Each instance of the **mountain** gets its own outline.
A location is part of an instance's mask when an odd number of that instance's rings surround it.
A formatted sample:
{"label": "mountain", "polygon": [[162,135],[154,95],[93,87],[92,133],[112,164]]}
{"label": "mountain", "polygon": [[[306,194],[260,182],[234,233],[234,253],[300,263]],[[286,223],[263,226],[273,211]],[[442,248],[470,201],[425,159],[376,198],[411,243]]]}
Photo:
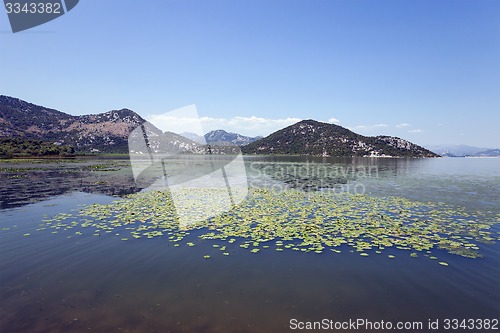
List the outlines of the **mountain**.
{"label": "mountain", "polygon": [[224,130],[220,129],[218,130],[214,130],[209,132],[203,136],[193,133],[189,132],[185,132],[178,134],[197,143],[202,144],[207,144],[221,146],[242,146],[250,143],[262,138],[261,136],[255,137],[250,137],[241,135],[237,133],[228,132]]}
{"label": "mountain", "polygon": [[247,154],[283,154],[329,156],[382,156],[405,157],[438,157],[438,155],[424,148],[405,140],[395,137],[385,136],[367,137],[353,132],[343,127],[333,124],[324,123],[312,120],[304,120],[273,133],[265,138],[260,139],[242,147],[242,151]]}
{"label": "mountain", "polygon": [[[105,113],[76,116],[70,115],[63,112],[29,103],[16,98],[5,96],[0,96],[0,138],[17,138],[27,140],[40,140],[52,143],[57,146],[72,146],[77,153],[128,153],[128,138],[131,132],[146,121],[135,112],[128,109],[114,110]],[[169,132],[164,133],[149,123],[147,127],[147,134],[151,139],[151,146],[174,147],[179,150],[199,153],[205,149],[199,147],[200,145],[179,135]]]}
{"label": "mountain", "polygon": [[482,148],[464,145],[434,145],[425,147],[430,150],[439,155],[449,157],[459,157],[470,156],[480,152],[489,149],[487,148]]}
{"label": "mountain", "polygon": [[[0,156],[7,157],[25,154],[40,155],[56,154],[65,155],[75,153],[129,153],[129,148],[138,154],[144,154],[149,152],[176,154],[184,153],[199,154],[230,154],[239,153],[238,147],[213,145],[210,147],[171,132],[164,132],[147,122],[135,112],[129,109],[113,110],[106,113],[75,116],[56,110],[37,105],[12,97],[0,95],[0,139],[16,139],[0,141]],[[137,142],[137,147],[129,147],[129,136],[138,128],[135,135]],[[135,151],[138,147],[144,148],[140,143],[145,133],[148,139],[149,148]],[[20,150],[20,145],[27,146]],[[49,145],[44,143],[50,143],[53,147]]]}
{"label": "mountain", "polygon": [[19,99],[6,96],[0,95],[0,137],[13,137],[38,138],[41,133],[46,133],[59,130],[72,120],[73,116],[64,113],[56,110],[43,107],[28,103]]}
{"label": "mountain", "polygon": [[202,144],[206,144],[204,137],[195,133],[187,132],[183,132],[178,134],[197,143]]}
{"label": "mountain", "polygon": [[79,116],[74,116],[52,109],[26,102],[19,99],[6,96],[0,96],[0,137],[14,137],[26,139],[49,141],[59,145],[73,146],[77,152],[111,152],[124,153],[128,152],[127,143],[128,134],[136,127],[145,122],[139,115],[129,109],[114,110],[104,113]]}
{"label": "mountain", "polygon": [[428,149],[444,157],[496,157],[500,156],[500,149],[485,148],[463,145],[435,145],[433,146],[427,146]]}
{"label": "mountain", "polygon": [[[113,110],[105,113],[76,116],[70,115],[60,111],[29,103],[13,97],[0,96],[0,138],[17,138],[30,141],[36,145],[36,140],[48,142],[60,147],[72,146],[76,153],[100,152],[105,153],[129,153],[128,139],[131,133],[141,125],[142,130],[136,131],[138,141],[145,131],[148,137],[149,151],[156,152],[206,154],[231,154],[239,151],[237,145],[242,145],[242,152],[250,154],[285,154],[339,156],[393,156],[416,157],[432,157],[439,156],[428,150],[402,139],[387,136],[365,137],[340,126],[311,120],[305,120],[278,131],[264,138],[252,138],[220,130],[210,132],[205,135],[205,140],[210,146],[201,144],[172,132],[163,132],[129,109]],[[141,149],[135,153],[145,153],[143,145]],[[42,153],[52,150],[44,146]]]}
{"label": "mountain", "polygon": [[477,157],[500,157],[500,149],[486,149],[486,150],[478,152],[470,156]]}
{"label": "mountain", "polygon": [[236,133],[228,132],[224,130],[218,129],[220,130],[215,130],[207,133],[204,137],[207,144],[216,145],[232,145],[241,146],[246,145],[257,140],[262,137],[250,137],[241,135]]}

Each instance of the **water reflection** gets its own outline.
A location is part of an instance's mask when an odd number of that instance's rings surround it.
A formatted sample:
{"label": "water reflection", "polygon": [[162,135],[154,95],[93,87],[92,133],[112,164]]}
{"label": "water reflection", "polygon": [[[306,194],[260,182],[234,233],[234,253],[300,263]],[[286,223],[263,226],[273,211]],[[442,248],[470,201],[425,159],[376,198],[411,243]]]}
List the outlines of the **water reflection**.
{"label": "water reflection", "polygon": [[118,196],[134,193],[140,190],[135,184],[129,162],[125,160],[92,160],[90,161],[64,161],[8,162],[0,162],[0,209],[12,208],[43,200],[69,192],[77,191],[91,193],[97,193]]}
{"label": "water reflection", "polygon": [[[427,159],[379,158],[329,158],[306,156],[244,156],[249,186],[279,189],[294,188],[306,191],[329,190],[340,192],[345,191],[382,196],[402,196],[409,199],[424,201],[441,201],[471,208],[500,211],[500,197],[497,192],[500,185],[500,159],[473,159],[455,158]],[[75,191],[121,196],[139,191],[151,185],[156,180],[153,176],[149,181],[136,183],[128,160],[100,160],[54,161],[0,162],[0,209],[12,208],[47,199],[53,196]],[[181,162],[177,168],[186,168]]]}
{"label": "water reflection", "polygon": [[[201,240],[194,231],[184,241],[197,243],[193,248],[185,244],[175,247],[164,237],[123,241],[113,235],[97,237],[86,233],[80,236],[68,231],[53,234],[46,230],[35,232],[44,216],[76,210],[80,204],[109,203],[113,198],[95,194],[68,193],[47,201],[0,212],[0,223],[9,228],[0,234],[0,332],[289,332],[289,319],[311,321],[326,318],[338,321],[360,318],[390,321],[406,320],[427,322],[431,318],[498,318],[500,299],[498,279],[500,272],[499,243],[483,246],[484,259],[468,259],[438,251],[437,256],[451,265],[444,267],[422,256],[414,258],[399,252],[394,260],[374,253],[365,258],[343,247],[341,254],[264,251],[254,254],[237,247],[229,256],[221,255],[215,240]],[[276,173],[278,166],[293,166],[284,176],[307,163],[330,170],[353,170],[377,168],[369,177],[360,173],[346,173],[345,179],[334,179],[331,184],[336,187],[341,181],[363,183],[371,195],[393,195],[421,200],[444,201],[473,209],[500,207],[500,160],[434,159],[430,160],[380,159],[328,159],[305,157],[248,157],[246,163],[262,163],[253,171],[274,184],[286,184]],[[0,193],[3,207],[12,207],[75,190],[118,195],[137,191],[127,161],[100,161],[0,164]],[[311,184],[314,179],[306,174],[297,184]],[[267,174],[261,168],[275,164]],[[210,261],[202,257],[211,254]]]}
{"label": "water reflection", "polygon": [[378,158],[362,158],[358,157],[348,158],[315,157],[309,156],[247,156],[246,158],[248,172],[253,180],[271,178],[275,183],[268,181],[270,187],[276,188],[280,186],[284,189],[291,188],[307,191],[315,191],[332,189],[336,190],[349,188],[346,184],[353,184],[352,190],[356,186],[355,182],[363,182],[367,179],[392,178],[418,172],[428,160],[418,159]]}

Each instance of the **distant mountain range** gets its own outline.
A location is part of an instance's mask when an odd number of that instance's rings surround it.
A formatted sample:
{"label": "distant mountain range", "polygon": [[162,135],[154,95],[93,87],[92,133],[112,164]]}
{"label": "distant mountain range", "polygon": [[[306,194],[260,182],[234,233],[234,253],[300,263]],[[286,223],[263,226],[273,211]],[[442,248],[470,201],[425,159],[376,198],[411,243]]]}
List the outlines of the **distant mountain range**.
{"label": "distant mountain range", "polygon": [[405,157],[438,157],[438,155],[424,148],[405,140],[396,137],[384,136],[368,137],[353,132],[343,127],[334,124],[324,123],[313,120],[304,120],[242,147],[242,151],[247,154],[284,154],[334,156],[368,156],[377,157],[382,156]]}
{"label": "distant mountain range", "polygon": [[471,146],[463,145],[436,145],[432,146],[427,146],[428,149],[444,157],[500,157],[500,149],[487,148],[483,148]]}
{"label": "distant mountain range", "polygon": [[259,136],[255,137],[244,136],[237,133],[228,132],[224,130],[220,129],[218,130],[214,130],[209,132],[203,136],[188,132],[180,133],[180,135],[185,137],[191,140],[201,144],[207,144],[225,146],[229,145],[236,146],[242,146],[251,143],[263,137]]}
{"label": "distant mountain range", "polygon": [[[500,149],[486,149],[488,150],[481,151],[477,153],[476,153],[472,156],[469,157],[500,157]],[[468,157],[467,155],[466,157]]]}
{"label": "distant mountain range", "polygon": [[[225,154],[237,152],[240,145],[243,153],[250,154],[286,154],[328,156],[352,156],[435,157],[439,155],[403,139],[387,136],[368,137],[353,132],[340,126],[311,120],[304,120],[273,133],[264,138],[254,138],[219,130],[209,132],[203,138],[190,133],[177,134],[170,132],[163,132],[147,122],[135,112],[128,109],[114,110],[105,113],[77,116],[70,115],[56,110],[32,104],[13,97],[0,96],[0,138],[19,138],[29,140],[40,140],[53,143],[58,146],[73,146],[76,152],[91,153],[129,153],[128,138],[134,129],[142,125],[148,137],[149,150],[156,152],[174,152],[200,154],[212,153],[217,154]],[[206,144],[202,144],[204,138]]]}
{"label": "distant mountain range", "polygon": [[178,134],[186,138],[199,144],[205,144],[206,142],[204,138],[204,136],[199,135],[195,133],[187,132],[178,133]]}

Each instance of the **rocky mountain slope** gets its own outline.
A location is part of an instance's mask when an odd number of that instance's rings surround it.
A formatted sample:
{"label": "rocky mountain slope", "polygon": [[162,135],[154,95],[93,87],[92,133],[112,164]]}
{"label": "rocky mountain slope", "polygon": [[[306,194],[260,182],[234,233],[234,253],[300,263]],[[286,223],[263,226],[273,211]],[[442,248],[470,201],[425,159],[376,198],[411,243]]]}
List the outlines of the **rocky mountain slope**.
{"label": "rocky mountain slope", "polygon": [[133,111],[127,109],[113,110],[105,113],[77,116],[70,115],[56,110],[32,104],[19,99],[6,96],[0,96],[0,137],[18,138],[40,140],[52,142],[58,145],[65,145],[74,147],[77,152],[109,152],[124,153],[128,152],[127,143],[128,134],[145,120]]}
{"label": "rocky mountain slope", "polygon": [[[145,132],[151,153],[159,153],[178,154],[182,153],[201,154],[230,154],[239,152],[238,147],[212,145],[209,147],[172,132],[163,132],[145,120],[135,112],[129,109],[113,110],[105,113],[76,116],[70,115],[60,111],[40,106],[15,98],[7,96],[0,96],[0,138],[21,139],[27,142],[37,142],[36,140],[52,143],[55,147],[73,147],[76,153],[129,153],[129,136],[134,130],[139,128],[139,133],[142,137],[141,124]],[[10,156],[11,146],[8,151],[1,151],[2,156]],[[134,153],[148,153],[143,149]],[[45,147],[44,151],[52,151]]]}
{"label": "rocky mountain slope", "polygon": [[288,154],[305,155],[328,156],[382,156],[405,157],[437,157],[438,155],[424,148],[405,140],[399,138],[387,136],[366,137],[351,131],[343,127],[337,125],[310,120],[305,120],[273,133],[266,137],[242,147],[242,151],[247,154]]}
{"label": "rocky mountain slope", "polygon": [[[52,109],[32,104],[19,99],[6,96],[0,96],[0,138],[18,138],[28,140],[40,140],[52,143],[57,146],[72,146],[77,153],[129,153],[128,138],[131,132],[146,122],[143,118],[133,111],[128,109],[114,110],[105,113],[76,116],[71,115]],[[164,133],[153,125],[148,124],[146,134],[151,139],[150,143],[153,150],[159,152],[166,150],[170,151],[174,150],[193,153],[203,153],[208,149],[201,145],[174,133],[168,132]]]}

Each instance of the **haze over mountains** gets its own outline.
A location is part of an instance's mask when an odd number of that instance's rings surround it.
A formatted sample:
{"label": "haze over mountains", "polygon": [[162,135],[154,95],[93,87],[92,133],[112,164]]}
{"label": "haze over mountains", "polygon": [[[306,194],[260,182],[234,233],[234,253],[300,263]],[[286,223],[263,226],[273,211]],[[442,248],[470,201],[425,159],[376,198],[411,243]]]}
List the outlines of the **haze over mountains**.
{"label": "haze over mountains", "polygon": [[[220,130],[211,131],[202,137],[192,133],[182,133],[182,135],[170,132],[163,132],[151,124],[147,125],[151,149],[157,153],[165,149],[186,153],[201,154],[211,153],[224,154],[237,152],[239,145],[244,154],[284,154],[330,156],[383,156],[406,157],[434,157],[439,156],[431,151],[403,139],[387,136],[368,137],[356,133],[337,125],[310,120],[304,120],[275,132],[264,138],[260,137],[254,138]],[[135,128],[147,122],[141,116],[129,109],[114,110],[99,114],[73,116],[60,111],[37,105],[15,98],[0,95],[0,138],[19,138],[29,140],[40,140],[53,143],[60,146],[73,146],[76,152],[85,153],[128,153],[128,136]]]}
{"label": "haze over mountains", "polygon": [[426,147],[430,150],[444,157],[500,157],[500,149],[487,148],[483,148],[464,145],[433,145]]}

